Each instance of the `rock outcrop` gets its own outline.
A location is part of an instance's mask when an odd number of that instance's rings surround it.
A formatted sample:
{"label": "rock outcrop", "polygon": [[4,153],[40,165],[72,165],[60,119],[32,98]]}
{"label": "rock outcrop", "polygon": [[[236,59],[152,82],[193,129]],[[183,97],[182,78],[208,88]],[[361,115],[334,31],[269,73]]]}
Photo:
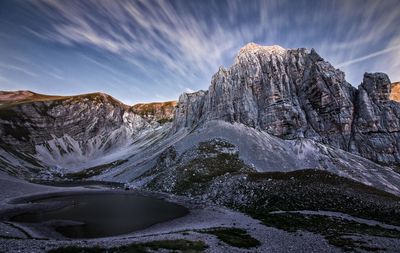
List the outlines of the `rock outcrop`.
{"label": "rock outcrop", "polygon": [[173,125],[175,131],[176,131],[182,128],[192,128],[196,126],[200,121],[202,117],[203,108],[204,104],[204,100],[208,92],[204,91],[198,91],[193,93],[183,93],[179,98],[178,103],[176,107],[175,115]]}
{"label": "rock outcrop", "polygon": [[391,90],[390,99],[396,101],[396,102],[400,102],[400,82],[394,82],[396,83],[392,83]]}
{"label": "rock outcrop", "polygon": [[357,100],[355,102],[355,118],[353,126],[353,136],[349,151],[360,155],[371,160],[387,165],[400,167],[400,103],[390,100],[391,90],[391,84],[387,74],[376,73],[374,74],[365,74],[362,84],[358,88]]}
{"label": "rock outcrop", "polygon": [[175,112],[175,108],[177,104],[177,101],[168,101],[166,102],[162,102],[144,103],[136,104],[132,107],[132,111],[148,121],[157,121],[157,122],[162,124],[163,123],[170,122],[173,120]]}
{"label": "rock outcrop", "polygon": [[[389,165],[399,164],[398,153],[399,139],[396,134],[399,116],[397,109],[399,105],[395,102],[389,102],[390,82],[385,74],[366,74],[359,91],[346,81],[344,73],[322,59],[314,50],[300,49],[287,49],[277,46],[261,46],[251,43],[241,49],[232,66],[227,69],[221,67],[213,77],[208,91],[181,95],[177,107],[174,125],[175,130],[184,127],[193,128],[207,121],[215,119],[242,123],[248,126],[263,130],[273,135],[286,139],[307,138],[345,150],[355,152],[374,161]],[[376,127],[383,138],[379,142],[385,144],[385,148],[377,152],[373,147],[366,149],[360,134],[370,131],[363,128],[362,118],[370,114],[369,125],[373,121],[389,121]],[[368,103],[372,105],[368,107],[359,103]]]}

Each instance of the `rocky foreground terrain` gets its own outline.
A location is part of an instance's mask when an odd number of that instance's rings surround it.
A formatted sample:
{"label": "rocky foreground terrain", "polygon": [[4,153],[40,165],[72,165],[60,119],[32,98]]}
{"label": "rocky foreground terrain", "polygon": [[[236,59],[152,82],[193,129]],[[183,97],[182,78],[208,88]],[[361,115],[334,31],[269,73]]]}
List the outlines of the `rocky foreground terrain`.
{"label": "rocky foreground terrain", "polygon": [[[366,73],[357,89],[345,80],[345,74],[326,61],[313,50],[303,49],[285,49],[279,46],[261,46],[250,42],[240,50],[233,65],[225,70],[222,66],[213,77],[208,90],[182,94],[177,102],[142,104],[127,106],[107,94],[97,93],[69,97],[42,95],[27,91],[0,92],[0,170],[20,180],[44,183],[102,181],[123,183],[128,188],[162,193],[205,205],[211,205],[248,215],[248,219],[261,221],[262,227],[275,228],[287,234],[302,232],[307,233],[306,246],[294,243],[292,252],[313,248],[316,252],[365,251],[398,252],[400,243],[400,123],[399,83],[392,83],[385,73]],[[277,248],[261,235],[263,229],[252,232],[244,226],[246,222],[239,222],[242,232],[234,230],[214,232],[219,239],[248,232],[260,242],[246,246],[250,252],[267,252],[268,246],[272,253],[291,251],[287,247]],[[209,248],[198,245],[198,251],[222,252],[215,244]],[[230,244],[225,252],[249,252]],[[186,226],[190,239],[203,238]],[[322,238],[324,243],[310,246]],[[4,238],[4,245],[14,245]],[[116,252],[126,252],[120,249],[112,249]]]}

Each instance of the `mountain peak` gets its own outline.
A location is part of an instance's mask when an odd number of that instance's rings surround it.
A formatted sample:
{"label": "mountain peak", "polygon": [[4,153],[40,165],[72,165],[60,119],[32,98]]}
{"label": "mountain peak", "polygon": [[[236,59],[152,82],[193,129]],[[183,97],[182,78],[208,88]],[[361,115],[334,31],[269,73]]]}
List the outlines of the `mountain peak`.
{"label": "mountain peak", "polygon": [[[391,87],[394,98],[396,85],[390,85],[390,81],[387,75],[382,73],[365,74],[363,83],[358,91],[346,81],[344,73],[333,66],[318,55],[316,51],[303,48],[295,49],[285,49],[279,46],[261,46],[250,42],[242,48],[237,56],[234,64],[225,71],[221,68],[212,78],[209,90],[197,98],[181,96],[177,109],[175,124],[175,130],[183,127],[190,128],[195,128],[212,120],[221,120],[229,122],[235,122],[259,129],[278,137],[286,139],[309,138],[344,150],[353,152],[366,158],[387,165],[391,165],[400,162],[399,150],[393,151],[393,147],[398,147],[398,139],[397,132],[400,128],[400,123],[397,116],[400,111],[400,106],[389,101]],[[375,136],[376,132],[394,133],[392,137],[380,136]],[[380,144],[385,143],[386,147]]]}
{"label": "mountain peak", "polygon": [[270,54],[276,54],[280,55],[285,53],[286,51],[286,49],[278,45],[264,46],[251,42],[250,42],[240,49],[239,54],[239,56],[246,53],[255,53],[260,52]]}

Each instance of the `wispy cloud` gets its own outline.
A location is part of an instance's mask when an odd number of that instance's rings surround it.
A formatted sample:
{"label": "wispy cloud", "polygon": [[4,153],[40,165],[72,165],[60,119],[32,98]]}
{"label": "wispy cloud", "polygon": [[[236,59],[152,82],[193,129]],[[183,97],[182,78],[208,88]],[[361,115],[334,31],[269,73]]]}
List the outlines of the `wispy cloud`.
{"label": "wispy cloud", "polygon": [[[238,1],[228,1],[225,7],[235,11],[228,15],[226,22],[222,23],[217,17],[220,8],[214,1],[202,6],[195,2],[186,5],[184,1],[145,1],[89,1],[40,1],[36,4],[46,15],[54,21],[53,30],[36,34],[41,38],[56,41],[68,45],[91,45],[122,57],[155,81],[165,80],[164,69],[173,78],[188,81],[196,80],[199,76],[210,75],[220,65],[224,63],[225,58],[233,56],[244,43],[251,41],[262,35],[264,24],[256,30],[252,20],[241,24],[237,23],[238,13],[243,11]],[[252,6],[247,12],[257,12],[261,21],[265,20],[265,13],[268,9],[262,12],[257,10],[257,6],[249,3],[245,6]],[[198,13],[197,7],[215,14],[211,17],[201,16],[205,13]],[[188,12],[187,8],[191,8],[193,12]],[[31,31],[33,35],[38,32]]]}
{"label": "wispy cloud", "polygon": [[335,66],[339,68],[342,67],[347,66],[360,62],[385,54],[400,49],[400,45],[396,45],[398,46],[389,47],[382,50],[377,51],[360,57],[341,63]]}
{"label": "wispy cloud", "polygon": [[[198,1],[176,0],[98,0],[32,0],[29,11],[38,12],[37,16],[42,22],[35,24],[26,23],[20,26],[28,34],[42,41],[50,42],[78,52],[79,57],[98,70],[98,74],[105,77],[112,87],[125,87],[130,84],[132,90],[138,94],[150,93],[169,98],[179,92],[207,88],[211,77],[220,65],[231,65],[234,56],[243,45],[252,41],[264,44],[279,44],[288,48],[305,47],[314,47],[325,58],[348,72],[352,83],[357,83],[364,71],[374,71],[377,67],[387,69],[390,75],[396,76],[397,71],[394,66],[400,66],[400,58],[398,53],[400,18],[398,12],[400,5],[398,0],[377,1],[373,0],[311,0],[307,1],[277,0],[210,0]],[[112,60],[113,56],[123,61],[126,67],[123,71]],[[57,79],[65,78],[65,74],[52,71],[50,75]],[[377,56],[386,56],[387,60],[374,63],[370,62],[382,58]],[[81,74],[72,65],[70,71]],[[102,57],[92,57],[91,51]],[[28,73],[34,68],[27,68]]]}
{"label": "wispy cloud", "polygon": [[24,68],[10,64],[6,64],[0,63],[0,68],[7,69],[12,71],[16,71],[20,73],[34,77],[38,76],[37,75],[37,74],[30,71],[25,68]]}
{"label": "wispy cloud", "polygon": [[4,82],[8,82],[9,80],[5,77],[0,74],[0,81]]}
{"label": "wispy cloud", "polygon": [[[326,37],[332,42],[320,47],[323,53],[336,55],[336,62],[341,62],[338,66],[347,66],[393,50],[388,48],[361,57],[353,58],[360,53],[361,47],[378,40],[393,30],[393,21],[400,19],[397,11],[388,9],[394,2],[366,1],[344,1],[332,3],[325,1],[318,1],[314,4],[316,11],[300,9],[296,15],[291,15],[292,21],[288,17],[292,10],[286,10],[287,6],[297,5],[290,1],[235,1],[219,2],[209,1],[203,5],[198,2],[141,0],[135,1],[70,1],[45,0],[37,2],[38,7],[55,22],[52,32],[38,35],[67,45],[78,44],[88,44],[123,57],[150,77],[157,81],[165,79],[164,74],[159,75],[147,69],[157,67],[160,74],[163,68],[176,78],[190,82],[196,80],[196,76],[210,75],[220,65],[226,62],[244,43],[255,40],[277,42],[281,38],[288,44],[295,44],[286,40],[308,41],[313,35],[313,26],[329,18],[330,9],[336,8],[338,13],[342,15],[334,29],[329,31],[334,37]],[[308,23],[311,31],[290,29],[290,26],[300,27]],[[285,39],[282,35],[288,28],[290,32]],[[323,34],[319,34],[318,40],[324,40]],[[303,8],[305,4],[297,4]],[[345,53],[336,54],[340,50]],[[317,31],[322,32],[318,27]]]}

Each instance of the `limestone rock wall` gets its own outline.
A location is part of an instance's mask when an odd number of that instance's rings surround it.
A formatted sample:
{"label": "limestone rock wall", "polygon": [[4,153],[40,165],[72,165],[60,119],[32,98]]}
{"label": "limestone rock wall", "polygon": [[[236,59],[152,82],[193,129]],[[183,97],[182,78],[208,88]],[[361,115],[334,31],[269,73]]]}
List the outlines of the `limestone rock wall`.
{"label": "limestone rock wall", "polygon": [[[344,150],[354,152],[374,161],[389,165],[400,164],[399,153],[400,138],[398,136],[399,116],[399,103],[389,100],[391,92],[391,85],[387,76],[381,73],[371,74],[365,74],[363,84],[357,89],[350,85],[346,80],[343,72],[335,68],[328,62],[323,60],[314,50],[300,49],[287,49],[277,46],[261,46],[251,43],[241,49],[232,66],[227,69],[221,67],[213,77],[208,90],[190,94],[183,94],[179,99],[175,116],[174,129],[178,131],[182,127],[193,128],[207,121],[215,119],[242,123],[248,126],[263,130],[273,135],[286,139],[290,139],[306,137]],[[365,141],[374,135],[371,141]],[[375,142],[374,138],[380,139]]]}

